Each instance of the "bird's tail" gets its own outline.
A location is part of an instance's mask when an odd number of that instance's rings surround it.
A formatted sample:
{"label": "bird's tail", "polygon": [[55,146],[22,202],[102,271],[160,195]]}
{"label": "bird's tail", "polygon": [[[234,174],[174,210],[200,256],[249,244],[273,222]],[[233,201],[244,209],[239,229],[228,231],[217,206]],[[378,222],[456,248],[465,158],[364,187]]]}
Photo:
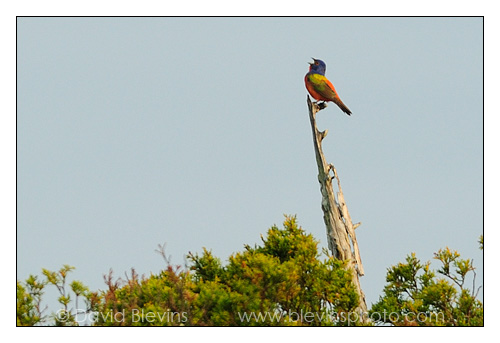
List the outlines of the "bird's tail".
{"label": "bird's tail", "polygon": [[341,98],[336,97],[333,101],[340,107],[340,109],[348,115],[351,115],[352,113],[349,109],[340,99]]}

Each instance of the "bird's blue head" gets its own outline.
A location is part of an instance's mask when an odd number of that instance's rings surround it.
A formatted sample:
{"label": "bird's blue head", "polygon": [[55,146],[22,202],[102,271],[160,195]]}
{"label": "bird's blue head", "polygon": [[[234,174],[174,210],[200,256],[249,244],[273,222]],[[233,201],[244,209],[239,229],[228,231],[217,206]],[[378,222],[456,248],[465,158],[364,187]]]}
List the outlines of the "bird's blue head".
{"label": "bird's blue head", "polygon": [[321,75],[325,75],[326,69],[326,64],[321,60],[313,58],[313,61],[315,62],[309,62],[310,66],[309,72],[312,73],[320,74]]}

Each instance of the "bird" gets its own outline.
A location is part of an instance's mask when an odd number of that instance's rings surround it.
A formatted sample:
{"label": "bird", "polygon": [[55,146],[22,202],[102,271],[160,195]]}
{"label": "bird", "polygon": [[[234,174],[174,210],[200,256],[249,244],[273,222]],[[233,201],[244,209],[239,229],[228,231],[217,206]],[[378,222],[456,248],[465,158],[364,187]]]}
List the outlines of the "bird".
{"label": "bird", "polygon": [[318,101],[322,101],[324,102],[331,101],[338,105],[340,109],[348,115],[351,115],[352,113],[349,109],[341,100],[338,94],[333,85],[325,76],[326,69],[326,65],[323,61],[318,59],[312,58],[314,62],[310,63],[309,72],[306,74],[304,79],[306,88],[312,97]]}

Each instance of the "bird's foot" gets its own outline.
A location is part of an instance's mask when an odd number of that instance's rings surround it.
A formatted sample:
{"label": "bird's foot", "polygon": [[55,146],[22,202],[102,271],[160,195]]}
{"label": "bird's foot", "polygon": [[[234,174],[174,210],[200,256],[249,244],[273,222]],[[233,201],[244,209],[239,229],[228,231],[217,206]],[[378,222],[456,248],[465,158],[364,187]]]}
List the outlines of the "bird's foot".
{"label": "bird's foot", "polygon": [[321,110],[327,107],[327,105],[325,101],[321,102],[317,102],[317,103],[319,110]]}

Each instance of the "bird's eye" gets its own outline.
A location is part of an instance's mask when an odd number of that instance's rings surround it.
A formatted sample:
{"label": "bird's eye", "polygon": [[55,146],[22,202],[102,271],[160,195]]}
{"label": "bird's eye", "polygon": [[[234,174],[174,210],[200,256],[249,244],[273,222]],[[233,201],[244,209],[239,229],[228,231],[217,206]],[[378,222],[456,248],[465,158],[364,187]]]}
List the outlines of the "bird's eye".
{"label": "bird's eye", "polygon": [[317,61],[316,60],[314,64],[316,65],[319,65],[319,62]]}

